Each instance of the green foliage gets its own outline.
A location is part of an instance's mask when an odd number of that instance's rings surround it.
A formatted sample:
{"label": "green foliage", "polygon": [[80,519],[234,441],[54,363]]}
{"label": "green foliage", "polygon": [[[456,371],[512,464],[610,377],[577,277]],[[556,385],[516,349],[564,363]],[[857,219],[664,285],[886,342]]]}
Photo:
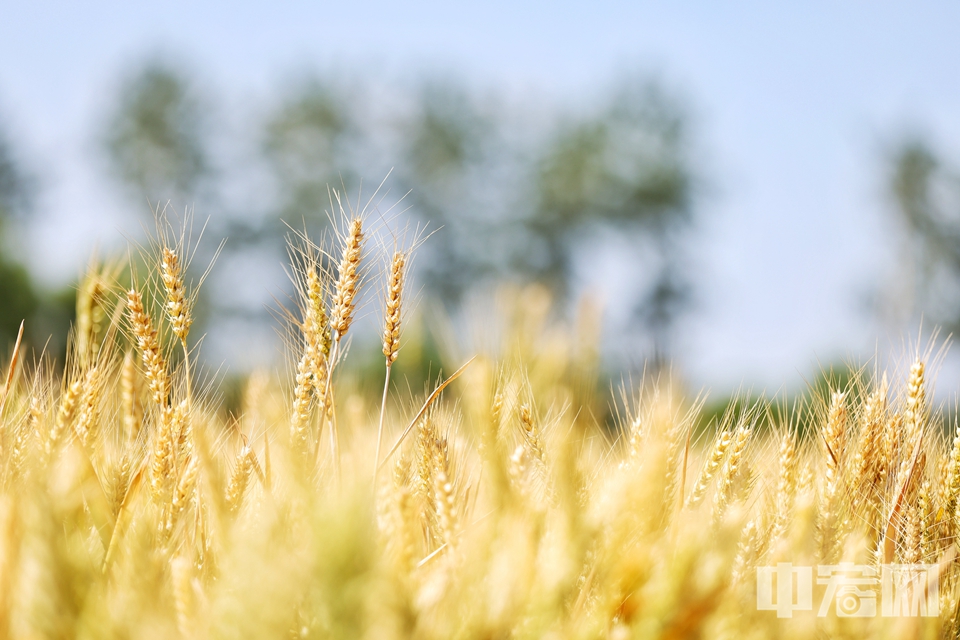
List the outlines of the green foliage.
{"label": "green foliage", "polygon": [[22,167],[17,163],[11,143],[0,131],[0,226],[4,220],[25,215],[31,207],[33,192],[35,187],[33,179],[23,171]]}
{"label": "green foliage", "polygon": [[[3,251],[0,255],[0,326],[0,345],[4,346],[15,339],[21,322],[32,318],[40,302],[28,272],[23,266],[13,261]],[[4,134],[0,130],[0,243],[8,240],[5,236],[12,219],[26,216],[31,209],[35,186],[34,181],[22,168],[17,161],[12,145]]]}
{"label": "green foliage", "polygon": [[435,197],[443,194],[437,192],[449,187],[452,182],[462,181],[469,168],[482,159],[484,134],[489,132],[493,123],[488,122],[488,116],[482,114],[474,98],[462,87],[448,80],[444,82],[428,82],[419,91],[417,112],[409,124],[406,145],[412,176],[419,182],[434,187],[426,192]]}
{"label": "green foliage", "polygon": [[342,97],[334,84],[313,78],[305,82],[290,93],[266,121],[261,142],[263,153],[277,186],[278,199],[276,213],[289,222],[306,219],[317,219],[330,206],[328,186],[339,187],[342,182],[352,185],[355,181],[345,157],[353,128]]}
{"label": "green foliage", "polygon": [[539,165],[537,181],[538,204],[528,224],[534,238],[538,239],[542,252],[530,252],[526,268],[538,279],[552,283],[556,291],[566,292],[577,268],[572,259],[583,235],[595,228],[609,226],[647,248],[655,259],[649,285],[635,302],[636,313],[653,338],[655,359],[659,361],[667,350],[670,329],[690,297],[691,287],[683,270],[680,237],[692,224],[696,178],[688,156],[687,118],[680,105],[655,84],[632,78],[621,85],[605,107],[593,117],[565,123],[552,138]]}
{"label": "green foliage", "polygon": [[905,263],[913,265],[910,269],[899,268],[892,282],[902,288],[898,291],[889,291],[891,311],[903,320],[913,320],[912,316],[919,313],[951,333],[960,329],[960,173],[954,168],[946,165],[926,142],[918,138],[909,138],[895,149],[890,161],[889,190],[897,217],[906,230]]}
{"label": "green foliage", "polygon": [[484,275],[501,272],[504,265],[497,262],[496,244],[503,244],[507,229],[484,219],[479,210],[482,199],[480,188],[500,198],[510,198],[509,189],[491,179],[477,181],[480,176],[487,177],[493,164],[504,161],[511,151],[497,146],[500,124],[493,114],[485,112],[475,96],[463,86],[450,79],[426,81],[416,92],[414,111],[405,118],[402,126],[399,156],[403,158],[399,179],[409,193],[406,200],[416,216],[435,229],[440,229],[445,241],[428,246],[419,272],[430,292],[449,304],[456,305],[474,282]]}
{"label": "green foliage", "polygon": [[597,221],[634,224],[655,235],[664,235],[681,223],[690,222],[693,179],[685,153],[686,147],[685,117],[679,106],[654,85],[627,83],[597,116],[565,125],[557,133],[541,163],[538,188],[541,198],[535,218],[542,227],[565,231],[582,224]]}
{"label": "green foliage", "polygon": [[160,60],[150,60],[124,81],[120,89],[115,109],[108,122],[103,142],[113,170],[123,185],[150,203],[173,201],[178,203],[196,198],[211,173],[210,153],[207,147],[210,122],[206,116],[206,103],[181,68]]}
{"label": "green foliage", "polygon": [[37,294],[34,290],[28,273],[23,266],[0,260],[0,298],[3,302],[0,306],[0,341],[6,343],[15,339],[21,321],[31,318],[38,307],[39,302]]}

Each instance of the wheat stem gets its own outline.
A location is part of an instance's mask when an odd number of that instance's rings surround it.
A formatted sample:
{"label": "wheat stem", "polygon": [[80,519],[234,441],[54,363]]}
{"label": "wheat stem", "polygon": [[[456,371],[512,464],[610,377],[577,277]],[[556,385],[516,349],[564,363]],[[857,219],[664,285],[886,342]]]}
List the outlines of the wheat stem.
{"label": "wheat stem", "polygon": [[388,359],[386,366],[384,385],[382,394],[379,418],[378,423],[377,440],[374,471],[374,483],[376,483],[377,476],[379,471],[383,432],[383,426],[391,374],[392,366]]}

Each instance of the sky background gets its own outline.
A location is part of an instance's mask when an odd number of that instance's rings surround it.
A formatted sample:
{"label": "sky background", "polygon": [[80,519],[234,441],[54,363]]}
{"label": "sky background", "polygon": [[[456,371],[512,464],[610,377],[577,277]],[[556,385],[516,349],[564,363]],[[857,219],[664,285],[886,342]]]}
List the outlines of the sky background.
{"label": "sky background", "polygon": [[[0,3],[0,109],[17,151],[43,178],[38,218],[23,252],[44,282],[52,286],[77,277],[94,246],[119,248],[134,224],[96,157],[94,135],[121,73],[153,51],[164,51],[185,60],[228,101],[241,102],[269,95],[283,76],[309,66],[402,73],[420,69],[456,73],[479,85],[524,95],[588,96],[624,69],[647,69],[688,99],[701,166],[711,186],[702,203],[693,266],[701,287],[698,309],[685,325],[679,356],[682,368],[694,384],[727,390],[740,384],[770,389],[795,385],[819,364],[872,355],[878,340],[900,344],[905,336],[882,336],[864,309],[866,295],[898,268],[883,191],[883,150],[905,132],[922,131],[947,158],[960,158],[960,4],[947,2],[739,3],[651,2],[532,3],[242,2],[36,2]],[[616,296],[615,279],[606,296]]]}

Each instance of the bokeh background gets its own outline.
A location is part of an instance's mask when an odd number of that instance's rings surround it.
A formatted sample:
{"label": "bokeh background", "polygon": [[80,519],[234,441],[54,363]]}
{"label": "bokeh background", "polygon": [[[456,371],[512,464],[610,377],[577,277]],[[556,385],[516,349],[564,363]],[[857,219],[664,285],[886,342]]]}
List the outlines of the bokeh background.
{"label": "bokeh background", "polygon": [[[943,339],[960,324],[960,9],[951,2],[666,3],[242,2],[39,2],[4,4],[0,11],[0,340],[9,345],[22,317],[33,348],[62,349],[77,280],[92,256],[124,255],[130,243],[143,242],[158,204],[176,213],[190,209],[206,235],[194,264],[198,276],[222,237],[229,238],[204,290],[204,355],[210,367],[239,373],[276,362],[282,348],[269,309],[288,287],[283,239],[290,226],[323,234],[330,185],[364,201],[389,173],[376,201],[393,228],[437,230],[417,255],[418,310],[455,319],[499,282],[540,282],[552,292],[558,314],[572,316],[583,303],[602,310],[604,363],[610,373],[668,364],[692,386],[725,394],[740,386],[771,391],[800,388],[826,367],[926,346],[937,326]],[[946,356],[940,389],[960,381],[956,356]]]}

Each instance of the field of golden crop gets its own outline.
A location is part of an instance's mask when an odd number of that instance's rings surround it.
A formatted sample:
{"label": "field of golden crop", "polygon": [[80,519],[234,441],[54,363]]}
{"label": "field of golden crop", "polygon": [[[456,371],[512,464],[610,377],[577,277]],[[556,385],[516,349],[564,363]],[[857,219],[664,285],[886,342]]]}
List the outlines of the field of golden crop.
{"label": "field of golden crop", "polygon": [[[386,379],[403,348],[407,272],[413,247],[398,246],[379,257],[362,218],[347,216],[336,239],[324,247],[295,236],[291,252],[297,296],[286,317],[290,365],[283,375],[253,374],[244,387],[241,412],[227,413],[193,364],[197,342],[191,330],[196,289],[183,275],[190,252],[177,233],[161,233],[147,256],[148,273],[131,279],[110,268],[93,268],[79,287],[77,318],[65,366],[28,362],[17,348],[2,369],[0,405],[0,638],[812,638],[936,638],[957,636],[960,587],[955,541],[960,525],[960,432],[930,407],[924,357],[900,375],[859,371],[845,387],[807,397],[788,409],[760,402],[702,426],[699,403],[684,397],[666,375],[627,385],[615,398],[598,386],[594,331],[547,322],[547,302],[533,290],[515,298],[499,333],[500,348],[464,356],[419,397],[387,383],[382,398],[358,394],[340,376],[363,287],[379,300]],[[899,603],[892,603],[881,576],[902,567],[923,567],[922,581],[895,587]],[[620,405],[615,429],[598,419],[596,407]],[[382,275],[366,267],[379,259]]]}

